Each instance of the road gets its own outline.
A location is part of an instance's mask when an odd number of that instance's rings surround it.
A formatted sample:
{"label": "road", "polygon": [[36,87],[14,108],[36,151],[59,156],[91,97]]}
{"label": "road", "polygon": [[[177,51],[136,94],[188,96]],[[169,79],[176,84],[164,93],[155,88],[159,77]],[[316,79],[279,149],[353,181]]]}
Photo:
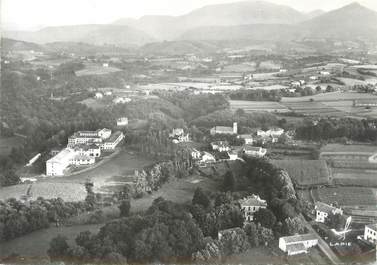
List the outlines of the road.
{"label": "road", "polygon": [[301,214],[300,217],[300,218],[305,226],[309,231],[310,233],[315,234],[318,238],[318,245],[320,249],[328,258],[331,262],[333,264],[337,264],[335,265],[342,264],[342,263],[335,253],[332,250],[329,246],[320,236],[313,228],[310,223],[309,224]]}

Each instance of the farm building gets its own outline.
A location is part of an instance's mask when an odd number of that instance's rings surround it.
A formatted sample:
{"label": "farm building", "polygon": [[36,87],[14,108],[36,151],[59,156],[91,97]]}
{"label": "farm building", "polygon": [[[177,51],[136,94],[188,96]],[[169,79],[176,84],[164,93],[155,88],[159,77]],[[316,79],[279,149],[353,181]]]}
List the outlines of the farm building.
{"label": "farm building", "polygon": [[254,140],[252,136],[253,135],[247,134],[242,134],[244,135],[240,135],[236,138],[243,139],[244,139],[246,145],[247,144],[253,144]]}
{"label": "farm building", "polygon": [[316,218],[315,220],[316,222],[325,223],[326,220],[330,213],[331,214],[338,214],[342,215],[343,214],[343,210],[327,204],[322,202],[318,202],[318,200],[315,204]]}
{"label": "farm building", "polygon": [[236,121],[234,124],[233,122],[233,127],[219,126],[214,127],[210,130],[210,134],[212,135],[221,134],[227,134],[234,135],[238,133],[238,129]]}
{"label": "farm building", "polygon": [[254,213],[263,208],[264,210],[267,206],[267,204],[266,200],[263,200],[257,195],[252,194],[254,195],[252,195],[240,200],[239,201],[240,206],[245,218],[246,222],[250,222],[253,221],[253,217]]}
{"label": "farm building", "polygon": [[296,255],[300,254],[304,254],[308,253],[308,249],[318,244],[318,238],[313,234],[301,234],[303,235],[298,235],[283,237],[279,238],[279,247],[282,251],[286,252],[288,256]]}
{"label": "farm building", "polygon": [[375,224],[369,224],[365,226],[364,235],[364,240],[368,241],[373,244],[376,244],[377,246],[377,223]]}

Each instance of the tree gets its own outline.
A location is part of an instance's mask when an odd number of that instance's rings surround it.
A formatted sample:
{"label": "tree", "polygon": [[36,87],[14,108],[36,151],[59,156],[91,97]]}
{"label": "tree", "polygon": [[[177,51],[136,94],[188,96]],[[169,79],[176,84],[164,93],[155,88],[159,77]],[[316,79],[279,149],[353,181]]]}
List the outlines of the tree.
{"label": "tree", "polygon": [[130,212],[131,206],[130,200],[123,200],[119,206],[120,214],[121,217],[126,217],[128,216]]}
{"label": "tree", "polygon": [[302,234],[306,232],[306,229],[304,225],[299,217],[297,217],[291,218],[289,217],[285,219],[283,223],[283,230],[285,234],[289,235]]}
{"label": "tree", "polygon": [[247,223],[244,228],[244,230],[246,234],[248,237],[249,242],[252,248],[253,247],[258,247],[259,245],[258,232],[257,225],[254,223]]}
{"label": "tree", "polygon": [[339,231],[344,229],[345,225],[347,221],[345,216],[337,213],[338,214],[329,213],[328,217],[326,218],[325,223],[329,228],[335,229]]}
{"label": "tree", "polygon": [[270,229],[273,228],[276,222],[276,218],[274,214],[271,210],[262,208],[263,209],[261,209],[254,213],[254,220],[256,223],[260,223],[263,227],[270,228]]}
{"label": "tree", "polygon": [[208,196],[204,193],[202,189],[198,187],[195,191],[192,201],[192,202],[194,205],[197,204],[201,205],[205,208],[208,208],[210,205],[210,200]]}
{"label": "tree", "polygon": [[57,259],[59,260],[67,256],[69,248],[69,246],[67,242],[67,238],[61,235],[56,236],[58,237],[53,238],[50,242],[50,246],[47,252],[50,257],[50,258],[55,260]]}
{"label": "tree", "polygon": [[223,184],[223,190],[226,191],[234,191],[236,187],[236,180],[233,173],[230,171],[229,171],[224,175]]}

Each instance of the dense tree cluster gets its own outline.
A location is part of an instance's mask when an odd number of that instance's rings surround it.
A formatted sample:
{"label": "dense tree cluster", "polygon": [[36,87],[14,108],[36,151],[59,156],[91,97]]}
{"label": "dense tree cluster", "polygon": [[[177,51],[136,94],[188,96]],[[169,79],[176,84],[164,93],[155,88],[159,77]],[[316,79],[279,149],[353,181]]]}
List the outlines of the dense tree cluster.
{"label": "dense tree cluster", "polygon": [[87,202],[64,202],[61,198],[47,200],[42,198],[37,199],[26,204],[15,199],[10,199],[4,202],[0,201],[0,241],[6,241],[29,233],[41,229],[49,227],[51,222],[58,225],[65,220],[70,217],[77,215],[82,212],[93,209]]}
{"label": "dense tree cluster", "polygon": [[229,95],[230,99],[235,100],[260,101],[274,101],[278,102],[281,100],[282,96],[282,91],[280,90],[273,90],[257,89],[255,90],[239,90],[229,93]]}
{"label": "dense tree cluster", "polygon": [[60,259],[67,256],[78,261],[97,261],[95,260],[108,261],[123,260],[148,262],[149,261],[163,261],[186,260],[191,258],[191,254],[204,247],[204,238],[200,229],[188,212],[181,206],[160,198],[155,200],[153,204],[144,215],[138,215],[125,218],[109,223],[102,228],[98,234],[92,234],[89,232],[83,232],[78,235],[76,239],[77,246],[67,246],[64,238],[59,237],[54,239],[51,243],[49,253],[52,259]]}
{"label": "dense tree cluster", "polygon": [[300,139],[309,140],[319,141],[326,140],[339,139],[344,138],[357,141],[372,142],[377,140],[377,127],[376,129],[377,121],[375,120],[361,120],[349,118],[333,119],[320,119],[317,123],[309,120],[296,129],[296,137]]}

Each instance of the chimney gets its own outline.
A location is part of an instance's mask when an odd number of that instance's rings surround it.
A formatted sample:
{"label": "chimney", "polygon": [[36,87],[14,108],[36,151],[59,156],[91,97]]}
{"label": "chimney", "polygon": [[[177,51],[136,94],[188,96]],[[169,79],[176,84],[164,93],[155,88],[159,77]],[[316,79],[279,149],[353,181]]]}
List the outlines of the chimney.
{"label": "chimney", "polygon": [[233,125],[233,132],[234,134],[238,134],[238,129],[237,122],[234,122]]}

